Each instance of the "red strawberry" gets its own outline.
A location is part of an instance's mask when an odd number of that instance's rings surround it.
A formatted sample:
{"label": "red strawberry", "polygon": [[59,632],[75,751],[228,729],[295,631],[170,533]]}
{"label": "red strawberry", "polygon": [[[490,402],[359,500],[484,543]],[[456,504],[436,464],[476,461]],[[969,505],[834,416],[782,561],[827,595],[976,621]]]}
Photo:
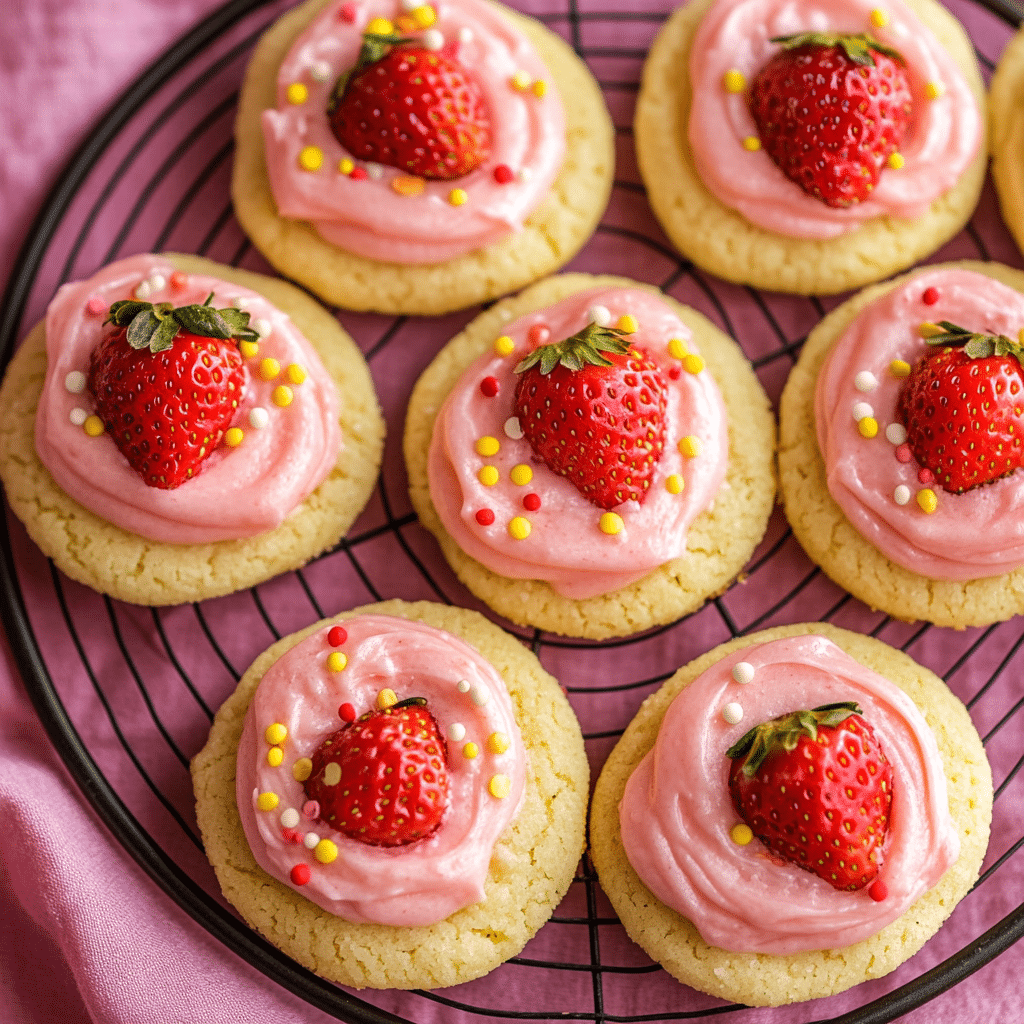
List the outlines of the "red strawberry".
{"label": "red strawberry", "polygon": [[538,347],[519,363],[514,407],[524,434],[536,456],[554,472],[567,477],[589,501],[606,510],[629,500],[643,503],[664,448],[667,387],[662,372],[643,349],[628,344],[622,331],[592,324],[563,341]]}
{"label": "red strawberry", "polygon": [[943,330],[926,339],[935,348],[924,355],[906,380],[897,403],[897,416],[907,429],[907,443],[921,467],[932,470],[940,487],[957,494],[993,481],[1015,471],[1024,461],[1024,366],[1024,348],[1004,336],[974,334],[945,320],[937,326]]}
{"label": "red strawberry", "polygon": [[420,178],[447,180],[462,177],[479,166],[489,156],[491,141],[490,117],[480,87],[461,64],[447,54],[411,44],[399,37],[366,35],[357,65],[337,82],[327,111],[333,135],[356,158],[393,167]]}
{"label": "red strawberry", "polygon": [[439,827],[448,804],[449,782],[445,748],[436,721],[426,707],[426,699],[417,697],[404,700],[384,710],[371,710],[325,739],[312,757],[312,773],[304,785],[308,799],[317,801],[320,807],[319,821],[351,838],[373,846],[389,847],[404,846],[429,836]]}
{"label": "red strawberry", "polygon": [[756,75],[750,92],[750,107],[763,147],[784,174],[812,196],[832,207],[846,207],[868,198],[890,156],[898,150],[908,128],[912,99],[902,56],[867,35],[845,35],[811,32],[771,40],[784,46]]}
{"label": "red strawberry", "polygon": [[818,875],[838,890],[859,891],[877,876],[889,820],[892,797],[892,768],[856,703],[847,702],[791,713],[756,727],[726,752],[732,760],[729,785],[734,807],[759,840],[780,857]]}
{"label": "red strawberry", "polygon": [[244,392],[247,376],[234,338],[256,339],[256,332],[248,327],[249,314],[232,308],[216,310],[206,304],[175,308],[170,305],[126,300],[112,303],[106,322],[114,325],[91,355],[87,384],[95,402],[95,410],[117,447],[149,486],[171,490],[193,477],[220,441],[235,414]]}

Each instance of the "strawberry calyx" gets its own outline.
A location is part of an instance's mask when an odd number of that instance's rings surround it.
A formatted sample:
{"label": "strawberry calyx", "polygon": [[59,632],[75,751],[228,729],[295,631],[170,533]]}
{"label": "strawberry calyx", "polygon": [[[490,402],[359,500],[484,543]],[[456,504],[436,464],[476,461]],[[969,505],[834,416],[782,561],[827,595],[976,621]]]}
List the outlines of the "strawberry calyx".
{"label": "strawberry calyx", "polygon": [[120,300],[111,304],[104,324],[111,323],[116,327],[126,329],[126,339],[132,348],[138,350],[146,349],[155,354],[171,348],[175,338],[180,332],[222,340],[236,339],[257,341],[259,334],[249,326],[250,314],[234,307],[215,309],[210,304],[213,297],[212,291],[204,303],[175,307],[169,302],[155,304],[140,300]]}
{"label": "strawberry calyx", "polygon": [[778,749],[794,751],[802,735],[816,741],[819,727],[835,727],[855,714],[862,715],[862,711],[856,703],[848,701],[824,705],[808,710],[798,710],[761,724],[751,729],[726,751],[726,756],[731,759],[746,756],[741,772],[748,778],[754,777],[769,755]]}
{"label": "strawberry calyx", "polygon": [[841,48],[851,61],[861,66],[875,66],[875,61],[872,51],[881,53],[905,65],[905,60],[899,51],[883,43],[868,33],[852,34],[810,31],[791,35],[773,37],[771,41],[782,45],[784,49],[795,49],[805,46],[811,46],[827,48]]}
{"label": "strawberry calyx", "polygon": [[962,347],[966,355],[973,359],[981,359],[996,356],[1012,356],[1024,366],[1024,345],[1001,334],[994,335],[974,332],[948,321],[941,321],[933,325],[925,325],[926,328],[939,328],[934,333],[930,329],[925,340],[929,346]]}
{"label": "strawberry calyx", "polygon": [[626,332],[616,328],[601,327],[595,323],[591,323],[580,331],[565,340],[539,346],[530,353],[515,367],[514,372],[518,374],[536,366],[540,374],[545,376],[551,373],[557,365],[561,365],[572,371],[580,371],[585,365],[612,366],[613,362],[601,353],[627,354],[632,346],[624,339],[628,336]]}
{"label": "strawberry calyx", "polygon": [[329,117],[342,99],[349,83],[368,67],[381,61],[390,51],[393,46],[417,42],[416,38],[394,34],[364,33],[362,43],[355,65],[341,74],[335,84],[328,99],[326,111]]}

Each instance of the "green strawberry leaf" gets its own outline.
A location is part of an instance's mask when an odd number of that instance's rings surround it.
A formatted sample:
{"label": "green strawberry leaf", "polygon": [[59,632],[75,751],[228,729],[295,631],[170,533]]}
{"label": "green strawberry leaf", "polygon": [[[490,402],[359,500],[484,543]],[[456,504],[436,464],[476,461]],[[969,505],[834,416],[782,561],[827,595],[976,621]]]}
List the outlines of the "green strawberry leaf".
{"label": "green strawberry leaf", "polygon": [[559,364],[574,372],[581,370],[584,365],[605,366],[614,364],[601,353],[626,354],[630,348],[627,333],[617,328],[601,327],[594,323],[590,323],[576,334],[564,340],[539,346],[521,360],[514,370],[517,374],[539,365],[540,374],[546,376]]}
{"label": "green strawberry leaf", "polygon": [[804,46],[813,46],[825,48],[842,48],[848,58],[856,64],[864,66],[874,66],[875,62],[872,51],[886,55],[902,64],[906,63],[901,53],[866,33],[853,34],[816,32],[812,31],[792,35],[773,37],[770,41],[782,44],[785,49],[794,49]]}
{"label": "green strawberry leaf", "polygon": [[352,68],[342,73],[331,90],[325,113],[330,116],[341,101],[350,82],[369,66],[380,61],[395,45],[415,42],[415,37],[406,37],[395,34],[385,34],[365,33],[356,63]]}
{"label": "green strawberry leaf", "polygon": [[225,340],[233,336],[231,327],[218,311],[207,305],[191,305],[178,308],[174,312],[174,317],[183,329],[193,334]]}
{"label": "green strawberry leaf", "polygon": [[939,346],[962,347],[965,353],[972,359],[987,358],[993,356],[1013,356],[1024,366],[1024,346],[1002,334],[993,335],[973,332],[959,325],[943,320],[935,325],[943,330],[929,336],[925,339],[929,346]]}
{"label": "green strawberry leaf", "polygon": [[178,324],[173,316],[168,316],[160,320],[159,325],[150,338],[148,344],[151,353],[155,354],[171,348],[179,330]]}
{"label": "green strawberry leaf", "polygon": [[131,319],[127,327],[126,338],[131,347],[135,349],[149,348],[151,340],[159,327],[163,318],[159,316],[151,304],[146,304],[150,307],[141,311]]}
{"label": "green strawberry leaf", "polygon": [[110,305],[105,323],[112,323],[118,327],[126,327],[126,339],[133,349],[149,348],[153,354],[170,348],[177,334],[182,331],[200,336],[226,340],[232,339],[257,340],[259,335],[249,324],[251,314],[233,307],[215,309],[210,304],[213,297],[212,291],[203,304],[194,304],[176,308],[169,302],[155,304],[138,300],[120,300]]}

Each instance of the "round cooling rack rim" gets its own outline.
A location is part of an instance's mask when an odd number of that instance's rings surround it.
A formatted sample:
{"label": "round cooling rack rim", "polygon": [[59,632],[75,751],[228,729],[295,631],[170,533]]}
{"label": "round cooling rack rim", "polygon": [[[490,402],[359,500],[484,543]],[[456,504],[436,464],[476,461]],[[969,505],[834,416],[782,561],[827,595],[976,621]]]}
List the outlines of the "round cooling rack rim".
{"label": "round cooling rack rim", "polygon": [[[59,756],[106,827],[162,890],[199,924],[262,973],[324,1012],[353,1024],[406,1024],[405,1020],[346,993],[309,972],[245,926],[182,871],[153,840],[111,786],[81,740],[54,687],[31,628],[18,581],[10,535],[4,533],[0,566],[0,610],[16,662],[34,707]],[[83,182],[120,131],[162,85],[241,19],[274,0],[232,0],[209,15],[169,48],[126,90],[95,126],[64,168],[37,215],[18,254],[0,306],[0,370],[6,367],[16,346],[25,306],[49,245]],[[812,1024],[884,1024],[926,1003],[974,973],[1024,936],[1024,903],[954,955],[903,986],[840,1017],[816,1020]],[[1011,24],[1020,25],[1024,9],[1012,0],[973,0]],[[572,1019],[614,1020],[601,1011],[569,1015]],[[536,1017],[528,1013],[502,1013],[511,1017]]]}

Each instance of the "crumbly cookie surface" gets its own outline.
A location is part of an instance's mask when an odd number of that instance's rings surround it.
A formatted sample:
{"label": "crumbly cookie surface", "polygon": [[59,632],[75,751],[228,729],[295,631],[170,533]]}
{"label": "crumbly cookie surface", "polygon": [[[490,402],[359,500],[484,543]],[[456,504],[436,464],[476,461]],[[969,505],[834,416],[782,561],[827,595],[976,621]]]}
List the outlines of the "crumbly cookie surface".
{"label": "crumbly cookie surface", "polygon": [[[967,171],[950,191],[933,202],[925,215],[911,222],[889,217],[877,218],[839,238],[823,241],[789,238],[754,226],[737,212],[722,205],[703,184],[694,164],[687,133],[691,93],[687,70],[692,39],[712,0],[695,0],[675,12],[658,35],[645,65],[634,125],[638,160],[651,205],[662,226],[676,247],[697,265],[727,280],[770,290],[801,294],[833,294],[856,288],[897,273],[936,250],[964,226],[976,206],[985,175],[987,161],[984,142]],[[959,23],[934,0],[907,0],[907,4],[931,29],[967,78],[981,110],[985,111],[985,91],[970,42]]]}
{"label": "crumbly cookie surface", "polygon": [[578,601],[560,596],[544,581],[507,579],[489,570],[461,550],[442,525],[430,497],[427,454],[436,414],[464,369],[500,336],[504,324],[533,310],[548,306],[571,294],[596,287],[626,286],[653,289],[622,278],[567,273],[541,282],[513,298],[501,302],[476,318],[440,352],[417,382],[408,407],[404,445],[412,502],[423,524],[435,537],[461,581],[482,601],[513,622],[561,634],[596,639],[625,635],[679,619],[728,587],[737,576],[763,536],[774,502],[774,420],[766,395],[738,345],[699,313],[662,296],[693,333],[695,342],[722,393],[729,421],[729,463],[726,479],[711,508],[698,517],[689,531],[686,556],[670,561],[636,583],[609,593]]}
{"label": "crumbly cookie surface", "polygon": [[152,541],[112,525],[80,505],[59,488],[36,454],[34,439],[35,413],[43,384],[46,365],[44,324],[35,326],[12,360],[0,391],[0,470],[8,500],[36,544],[67,576],[118,599],[137,604],[157,606],[208,599],[248,587],[301,565],[341,540],[364,507],[375,485],[383,448],[384,424],[368,369],[359,349],[328,311],[291,284],[196,257],[176,254],[166,257],[181,271],[205,274],[253,288],[290,315],[316,349],[339,391],[343,446],[338,461],[325,480],[280,527],[254,537],[204,544],[182,545]]}
{"label": "crumbly cookie surface", "polygon": [[236,215],[252,242],[281,273],[309,288],[326,301],[348,309],[388,313],[432,315],[459,309],[510,293],[558,269],[571,258],[592,234],[608,202],[614,169],[613,130],[599,87],[587,68],[561,39],[534,20],[502,7],[502,12],[531,42],[550,72],[560,94],[566,115],[567,147],[565,161],[548,198],[527,218],[524,227],[498,243],[438,264],[404,265],[374,261],[326,243],[309,223],[278,216],[265,167],[261,113],[275,104],[277,70],[295,38],[330,0],[308,0],[285,15],[262,37],[249,66],[239,101],[232,192]]}
{"label": "crumbly cookie surface", "polygon": [[1024,251],[1024,149],[1024,29],[1012,37],[1001,55],[990,84],[989,98],[991,169],[1003,219],[1013,235],[1019,248]]}
{"label": "crumbly cookie surface", "polygon": [[[778,627],[728,642],[680,669],[661,689],[644,702],[603,768],[595,790],[590,821],[591,852],[601,883],[631,938],[678,980],[712,995],[750,1005],[777,1005],[835,994],[861,982],[887,974],[912,955],[930,938],[975,882],[987,847],[992,805],[991,772],[980,740],[965,708],[938,677],[880,641],[823,623]],[[873,937],[848,947],[782,956],[729,952],[706,944],[690,922],[660,902],[640,880],[626,858],[620,838],[618,804],[629,776],[654,744],[662,718],[675,696],[704,670],[732,651],[783,637],[814,633],[827,637],[862,664],[885,676],[913,699],[935,734],[947,779],[950,812],[961,841],[960,857],[934,888],[923,896],[902,916]]]}
{"label": "crumbly cookie surface", "polygon": [[589,770],[578,723],[559,685],[523,645],[476,612],[424,602],[391,601],[346,612],[331,622],[369,613],[413,619],[454,634],[470,644],[496,668],[508,687],[528,757],[525,803],[495,846],[483,901],[459,911],[435,925],[420,927],[354,924],[328,914],[290,888],[269,877],[256,865],[245,839],[235,801],[236,752],[247,707],[262,676],[280,656],[323,623],[284,638],[259,657],[218,712],[206,745],[192,762],[198,819],[206,850],[226,897],[255,929],[303,965],[325,978],[357,988],[439,988],[478,978],[516,954],[550,916],[571,883],[584,843]]}
{"label": "crumbly cookie surface", "polygon": [[[830,349],[861,310],[883,294],[913,277],[913,273],[866,289],[827,315],[809,335],[799,360],[791,372],[781,398],[779,454],[780,491],[788,520],[805,553],[834,581],[870,607],[906,621],[922,620],[957,628],[1001,622],[1024,610],[1024,568],[998,576],[964,582],[927,579],[891,562],[857,532],[829,493],[825,465],[817,440],[814,406],[816,380]],[[966,261],[950,265],[986,274],[1019,291],[1024,291],[1024,272],[997,264]]]}

